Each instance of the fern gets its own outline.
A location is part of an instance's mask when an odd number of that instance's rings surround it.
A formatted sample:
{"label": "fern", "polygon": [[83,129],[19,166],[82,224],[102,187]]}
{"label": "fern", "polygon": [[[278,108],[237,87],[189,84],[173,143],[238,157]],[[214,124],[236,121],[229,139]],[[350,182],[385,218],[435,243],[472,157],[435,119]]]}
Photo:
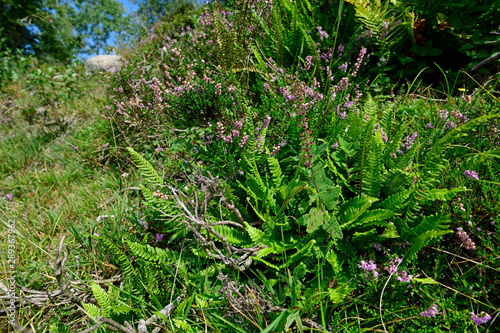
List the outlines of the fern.
{"label": "fern", "polygon": [[[381,169],[381,163],[382,143],[376,141],[374,137],[372,140],[371,149],[368,159],[368,165],[364,172],[364,176],[362,179],[362,193],[369,196],[378,198],[380,196],[381,186],[381,180],[382,176]],[[380,132],[377,132],[378,136],[380,136]]]}
{"label": "fern", "polygon": [[133,149],[131,147],[127,147],[128,152],[131,154],[133,160],[137,167],[150,185],[162,185],[164,180],[158,175],[153,167],[149,162]]}
{"label": "fern", "polygon": [[132,265],[128,257],[115,245],[108,240],[103,238],[102,240],[105,244],[111,251],[114,255],[115,259],[123,270],[124,281],[127,282],[125,285],[129,290],[132,293],[137,296],[142,294],[140,291],[142,288],[140,275],[136,268]]}
{"label": "fern", "polygon": [[385,226],[387,224],[383,221],[397,214],[395,212],[383,209],[373,209],[362,214],[357,218],[347,223],[341,224],[341,228],[344,230],[350,229],[356,227],[362,228],[373,225]]}
{"label": "fern", "polygon": [[98,307],[96,305],[92,304],[83,303],[83,306],[85,311],[87,315],[95,321],[98,318],[96,317],[102,316],[102,310]]}
{"label": "fern", "polygon": [[92,282],[91,287],[93,294],[97,301],[101,309],[105,316],[109,316],[111,311],[110,312],[111,299],[107,292],[102,289],[99,285],[94,282]]}
{"label": "fern", "polygon": [[425,156],[423,166],[418,174],[417,181],[414,187],[415,191],[409,196],[409,203],[405,220],[403,225],[409,225],[417,216],[413,213],[421,209],[419,203],[430,199],[431,191],[439,181],[439,177],[448,166],[448,160],[444,157],[444,153],[451,145],[455,141],[459,138],[468,135],[467,132],[482,123],[500,116],[500,114],[494,114],[492,115],[487,115],[471,120],[465,124],[450,131],[442,138],[434,144],[430,150]]}
{"label": "fern", "polygon": [[69,330],[68,326],[61,324],[51,324],[49,329],[49,333],[71,333],[70,328]]}
{"label": "fern", "polygon": [[251,245],[251,241],[248,236],[248,234],[229,226],[215,225],[211,227],[215,230],[215,231],[224,236],[227,241],[231,244],[237,246],[245,247]]}
{"label": "fern", "polygon": [[[381,47],[385,51],[391,51],[387,54],[392,54],[397,53],[403,46],[407,39],[413,39],[413,20],[411,16],[407,14],[408,10],[398,11],[402,13],[396,16],[392,15],[392,11],[390,7],[391,1],[387,0],[383,1],[379,0],[370,1],[366,0],[346,0],[354,5],[356,12],[356,16],[361,24],[374,35],[373,41]],[[381,35],[388,33],[383,39]],[[387,24],[387,29],[384,29],[384,24]]]}
{"label": "fern", "polygon": [[[280,195],[281,199],[283,200],[285,199],[287,195],[287,191],[286,187],[283,183],[282,185],[283,179],[283,174],[280,165],[278,161],[275,157],[268,156],[268,162],[273,181],[273,187],[278,190],[277,191]],[[269,155],[269,150],[267,150],[265,154]]]}
{"label": "fern", "polygon": [[354,221],[370,207],[374,202],[378,201],[378,199],[365,196],[361,197],[355,197],[350,199],[346,201],[341,205],[338,213],[339,219],[343,225],[348,225]]}
{"label": "fern", "polygon": [[265,234],[265,233],[258,229],[249,225],[247,222],[244,222],[246,227],[246,229],[253,243],[256,244],[258,243],[264,238]]}
{"label": "fern", "polygon": [[162,261],[166,261],[169,263],[177,263],[177,257],[175,253],[166,249],[162,249],[158,247],[153,247],[147,244],[143,244],[127,241],[127,243],[132,253],[136,256],[147,261],[155,262]]}
{"label": "fern", "polygon": [[410,231],[410,235],[414,236],[409,240],[412,245],[405,257],[405,261],[409,261],[413,260],[421,249],[432,241],[437,239],[448,233],[453,232],[450,230],[446,230],[448,227],[447,223],[451,222],[448,216],[439,214],[434,216],[427,216],[423,218],[421,223],[415,228]]}
{"label": "fern", "polygon": [[397,211],[402,209],[404,203],[408,197],[412,194],[413,190],[402,190],[390,196],[380,203],[380,207],[381,207],[387,210]]}

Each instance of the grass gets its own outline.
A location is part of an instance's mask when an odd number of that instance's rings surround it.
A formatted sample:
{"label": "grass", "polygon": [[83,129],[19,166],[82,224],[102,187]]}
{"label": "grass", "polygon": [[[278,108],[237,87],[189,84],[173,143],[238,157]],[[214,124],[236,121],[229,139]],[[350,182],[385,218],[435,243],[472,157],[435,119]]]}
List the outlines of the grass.
{"label": "grass", "polygon": [[[107,219],[106,224],[113,220],[118,224],[126,205],[120,201],[107,202],[121,190],[128,187],[135,180],[134,175],[127,176],[123,170],[100,163],[99,156],[107,152],[99,148],[106,143],[105,130],[109,124],[99,116],[106,98],[106,87],[94,77],[79,83],[80,95],[70,101],[63,103],[57,111],[60,123],[53,126],[45,126],[42,121],[30,125],[17,107],[5,108],[11,119],[0,127],[0,217],[3,226],[10,220],[16,221],[17,234],[16,241],[17,250],[16,274],[26,288],[37,289],[53,284],[53,270],[46,264],[54,259],[54,251],[62,236],[66,236],[66,244],[73,249],[70,260],[77,276],[86,276],[77,270],[75,263],[75,255],[81,258],[81,267],[87,267],[87,261],[93,259],[93,269],[88,270],[88,274],[104,264],[76,245],[75,234],[80,237],[98,232],[100,228],[108,228],[103,222],[95,222],[99,215],[115,215],[116,219]],[[52,317],[53,312],[61,314],[57,308],[37,309],[25,308],[18,314],[22,324],[34,323],[41,325]],[[14,96],[14,105],[23,105],[35,99],[30,94],[21,92]],[[9,276],[5,253],[2,252],[2,280]],[[9,89],[20,92],[23,82]],[[7,240],[7,228],[2,228],[2,239]],[[2,325],[2,331],[7,331],[6,321]],[[8,199],[7,194],[13,194],[12,200]]]}

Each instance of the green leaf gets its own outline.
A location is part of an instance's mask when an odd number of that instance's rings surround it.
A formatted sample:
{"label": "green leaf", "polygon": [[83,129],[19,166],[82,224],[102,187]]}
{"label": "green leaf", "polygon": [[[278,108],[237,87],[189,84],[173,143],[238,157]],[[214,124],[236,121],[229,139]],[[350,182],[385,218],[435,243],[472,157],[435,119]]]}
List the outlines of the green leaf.
{"label": "green leaf", "polygon": [[256,228],[251,226],[246,222],[244,222],[247,231],[251,239],[254,244],[258,243],[264,238],[265,234],[264,232]]}
{"label": "green leaf", "polygon": [[291,256],[289,258],[285,265],[287,267],[293,264],[304,257],[305,256],[309,253],[314,244],[316,244],[316,240],[315,239],[311,239],[307,244],[298,251]]}
{"label": "green leaf", "polygon": [[300,280],[305,276],[307,272],[306,266],[302,261],[294,270],[294,272],[293,277],[298,280]]}
{"label": "green leaf", "polygon": [[352,290],[348,284],[345,284],[334,289],[330,287],[328,290],[329,296],[333,304],[334,303],[341,303],[347,295],[349,295],[351,291]]}
{"label": "green leaf", "polygon": [[343,237],[342,229],[341,228],[338,221],[335,217],[336,216],[332,216],[324,225],[323,223],[323,228],[332,238],[337,239],[342,239]]}
{"label": "green leaf", "polygon": [[289,311],[287,310],[285,310],[267,327],[263,330],[262,329],[261,333],[266,333],[279,331],[277,329],[280,325],[281,323],[286,321],[287,316],[289,315]]}
{"label": "green leaf", "polygon": [[431,278],[427,277],[428,278],[413,278],[412,281],[413,281],[424,284],[439,284],[439,283]]}
{"label": "green leaf", "polygon": [[318,229],[324,222],[324,219],[323,212],[316,208],[312,208],[309,213],[308,216],[307,229],[305,230],[309,233],[312,233]]}
{"label": "green leaf", "polygon": [[335,274],[339,274],[342,270],[342,266],[338,261],[338,257],[336,253],[332,248],[328,253],[326,257],[326,259],[330,264],[332,267],[335,273]]}

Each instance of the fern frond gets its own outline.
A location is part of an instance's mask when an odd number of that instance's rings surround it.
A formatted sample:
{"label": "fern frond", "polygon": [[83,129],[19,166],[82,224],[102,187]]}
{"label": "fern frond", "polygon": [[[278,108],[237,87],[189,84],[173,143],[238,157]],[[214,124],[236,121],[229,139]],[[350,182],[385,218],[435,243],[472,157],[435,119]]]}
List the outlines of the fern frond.
{"label": "fern frond", "polygon": [[256,244],[258,243],[264,238],[265,234],[264,232],[256,228],[251,226],[246,222],[244,222],[247,231],[253,243]]}
{"label": "fern frond", "polygon": [[278,194],[279,193],[282,200],[286,200],[285,199],[287,195],[287,190],[286,186],[282,184],[283,178],[283,174],[279,163],[277,159],[273,156],[273,157],[269,156],[269,150],[267,150],[266,153],[268,156],[268,161],[269,169],[271,173],[273,182],[273,188],[277,189]]}
{"label": "fern frond", "polygon": [[432,241],[444,235],[453,232],[450,230],[446,230],[449,226],[447,223],[451,222],[448,216],[439,214],[434,216],[427,216],[423,218],[421,223],[417,227],[410,230],[410,235],[415,235],[409,240],[412,245],[409,251],[406,255],[404,260],[409,261],[413,260],[421,249]]}
{"label": "fern frond", "polygon": [[434,189],[430,190],[428,196],[425,198],[430,201],[439,200],[444,201],[448,201],[454,198],[458,193],[466,191],[471,191],[464,187],[458,187],[449,190],[447,189]]}
{"label": "fern frond", "polygon": [[133,255],[134,255],[147,261],[155,262],[162,261],[166,261],[169,263],[173,263],[177,264],[177,257],[174,252],[169,250],[151,246],[147,244],[141,244],[129,241],[127,243]]}
{"label": "fern frond", "polygon": [[69,330],[68,326],[61,324],[51,324],[49,331],[49,333],[71,333],[70,328]]}
{"label": "fern frond", "polygon": [[368,226],[375,225],[384,226],[388,224],[385,222],[380,224],[380,222],[388,219],[396,214],[395,212],[383,209],[373,209],[362,214],[357,218],[347,223],[340,224],[343,231],[349,229],[356,227],[364,228]]}
{"label": "fern frond", "polygon": [[252,241],[249,239],[248,234],[242,231],[229,226],[215,225],[211,227],[221,235],[223,235],[230,244],[237,246],[245,247],[251,245]]}
{"label": "fern frond", "polygon": [[110,297],[107,292],[102,289],[99,285],[94,282],[92,282],[91,287],[93,294],[102,310],[103,311],[104,315],[109,316],[110,315],[110,311],[109,307],[111,306],[111,301]]}
{"label": "fern frond", "polygon": [[380,203],[380,207],[381,207],[388,210],[396,211],[401,209],[405,201],[410,195],[413,191],[414,190],[410,189],[408,190],[403,190],[391,195],[385,199],[385,200]]}
{"label": "fern frond", "polygon": [[127,147],[128,152],[130,153],[134,162],[146,180],[150,185],[162,185],[163,181],[161,177],[157,174],[153,166],[143,157],[132,148],[131,147]]}
{"label": "fern frond", "polygon": [[[362,193],[372,197],[378,198],[380,196],[382,175],[381,170],[381,162],[382,144],[378,142],[373,137],[372,141],[371,148],[368,158],[368,164],[366,170],[365,168],[364,176],[362,179]],[[380,132],[376,134],[380,136]]]}
{"label": "fern frond", "polygon": [[374,203],[379,199],[365,196],[358,196],[350,199],[344,202],[340,207],[338,215],[339,219],[342,223],[342,225],[347,225],[354,221],[370,207]]}
{"label": "fern frond", "polygon": [[101,309],[95,305],[93,304],[82,303],[85,311],[87,315],[95,321],[97,317],[102,316],[103,313]]}

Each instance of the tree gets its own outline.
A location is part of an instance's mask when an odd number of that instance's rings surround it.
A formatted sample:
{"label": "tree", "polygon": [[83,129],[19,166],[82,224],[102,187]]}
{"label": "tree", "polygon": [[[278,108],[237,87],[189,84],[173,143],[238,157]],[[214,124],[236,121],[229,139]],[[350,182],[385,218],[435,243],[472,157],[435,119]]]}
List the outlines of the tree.
{"label": "tree", "polygon": [[0,0],[0,41],[0,51],[10,51],[13,55],[19,50],[26,54],[34,54],[40,57],[49,57],[61,61],[67,61],[81,46],[81,41],[73,33],[73,29],[71,23],[65,19],[71,10],[67,5],[56,0]]}
{"label": "tree", "polygon": [[140,19],[147,29],[151,28],[155,24],[163,17],[175,11],[178,7],[193,3],[189,0],[133,0],[134,3],[138,5],[137,15],[138,15]]}
{"label": "tree", "polygon": [[88,41],[84,51],[88,53],[94,53],[98,54],[107,44],[107,42],[113,32],[122,33],[126,31],[129,24],[129,19],[125,14],[125,10],[120,2],[113,0],[92,0],[88,1],[82,0],[74,0],[74,6],[76,10],[72,13],[71,20],[78,35]]}

